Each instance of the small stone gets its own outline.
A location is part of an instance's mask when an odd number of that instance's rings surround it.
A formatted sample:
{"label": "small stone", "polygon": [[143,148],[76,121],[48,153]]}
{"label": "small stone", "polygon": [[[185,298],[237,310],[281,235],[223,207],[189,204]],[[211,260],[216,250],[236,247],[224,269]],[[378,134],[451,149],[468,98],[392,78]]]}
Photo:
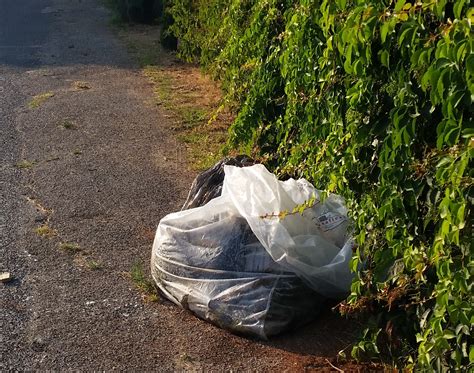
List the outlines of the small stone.
{"label": "small stone", "polygon": [[6,283],[12,280],[12,277],[10,273],[8,272],[1,272],[0,275],[0,282],[5,283]]}

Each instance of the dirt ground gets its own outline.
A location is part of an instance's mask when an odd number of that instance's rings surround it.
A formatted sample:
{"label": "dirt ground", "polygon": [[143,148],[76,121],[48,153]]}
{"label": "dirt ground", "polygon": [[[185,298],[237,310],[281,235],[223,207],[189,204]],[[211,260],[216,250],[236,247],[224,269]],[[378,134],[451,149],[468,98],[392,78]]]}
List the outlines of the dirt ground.
{"label": "dirt ground", "polygon": [[92,0],[5,0],[0,3],[0,258],[0,271],[10,271],[14,281],[0,285],[0,370],[76,370],[195,371],[376,371],[376,367],[337,361],[337,352],[348,347],[357,328],[352,321],[344,320],[327,310],[314,323],[266,342],[256,341],[233,335],[196,318],[163,299],[150,303],[136,287],[130,277],[132,267],[141,267],[148,275],[152,241],[158,221],[168,213],[177,210],[184,200],[195,171],[190,171],[186,147],[177,139],[167,110],[153,100],[153,87],[124,44],[108,26],[109,13],[100,2]]}

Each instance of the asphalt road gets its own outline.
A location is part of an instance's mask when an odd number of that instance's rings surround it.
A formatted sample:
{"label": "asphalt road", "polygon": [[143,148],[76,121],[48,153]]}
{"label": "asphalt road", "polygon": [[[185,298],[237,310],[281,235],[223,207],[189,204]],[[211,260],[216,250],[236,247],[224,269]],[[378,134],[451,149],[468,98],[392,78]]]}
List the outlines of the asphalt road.
{"label": "asphalt road", "polygon": [[[182,149],[172,136],[165,117],[151,101],[152,94],[150,85],[130,59],[125,48],[107,26],[109,14],[97,0],[0,0],[0,271],[10,271],[15,279],[7,284],[0,284],[0,370],[146,370],[165,371],[188,370],[222,371],[227,370],[287,371],[326,366],[324,360],[346,345],[351,333],[350,325],[327,315],[313,325],[264,344],[229,334],[196,318],[166,301],[145,302],[127,274],[135,263],[140,263],[147,273],[154,231],[161,217],[179,208],[185,197],[193,175],[187,171]],[[60,249],[63,243],[77,244],[78,251]]]}

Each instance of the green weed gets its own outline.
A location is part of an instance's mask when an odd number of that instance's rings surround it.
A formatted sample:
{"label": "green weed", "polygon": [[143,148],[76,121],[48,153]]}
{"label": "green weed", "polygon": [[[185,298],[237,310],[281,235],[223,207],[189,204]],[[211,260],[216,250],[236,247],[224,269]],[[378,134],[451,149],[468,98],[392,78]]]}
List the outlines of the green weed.
{"label": "green weed", "polygon": [[132,267],[130,272],[130,276],[133,282],[138,289],[143,293],[144,293],[149,301],[154,301],[158,300],[158,296],[156,288],[153,282],[150,278],[146,276],[140,263],[135,263]]}
{"label": "green weed", "polygon": [[44,224],[39,227],[35,228],[35,230],[34,230],[37,235],[44,238],[51,238],[57,235],[57,232],[47,224]]}
{"label": "green weed", "polygon": [[76,243],[64,242],[59,245],[60,249],[65,252],[72,253],[74,253],[73,254],[78,252],[81,251],[81,247],[77,244]]}

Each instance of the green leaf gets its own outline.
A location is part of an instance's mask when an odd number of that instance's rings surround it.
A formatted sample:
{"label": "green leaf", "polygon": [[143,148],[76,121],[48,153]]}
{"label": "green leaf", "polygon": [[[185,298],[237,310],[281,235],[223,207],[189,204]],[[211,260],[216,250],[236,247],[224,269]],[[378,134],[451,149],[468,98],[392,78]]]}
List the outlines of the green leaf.
{"label": "green leaf", "polygon": [[357,76],[362,76],[364,71],[361,60],[359,58],[358,61],[357,59],[353,65],[353,70]]}
{"label": "green leaf", "polygon": [[433,72],[433,68],[429,68],[423,75],[421,82],[421,87],[423,91],[426,91],[430,84],[430,82],[432,79]]}
{"label": "green leaf", "polygon": [[460,133],[460,127],[453,127],[455,128],[451,128],[446,134],[444,138],[444,142],[449,146],[453,146],[457,141],[459,137]]}
{"label": "green leaf", "polygon": [[406,37],[408,40],[409,43],[410,41],[410,35],[414,35],[413,34],[416,30],[416,28],[412,27],[413,26],[406,24],[409,26],[402,31],[398,40],[398,45],[401,46]]}
{"label": "green leaf", "polygon": [[470,23],[470,24],[474,24],[474,7],[470,8],[469,8],[467,12],[466,17]]}
{"label": "green leaf", "polygon": [[465,138],[469,138],[474,137],[474,127],[466,128],[462,131],[462,137]]}
{"label": "green leaf", "polygon": [[390,28],[390,24],[389,22],[384,22],[380,28],[380,32],[382,44],[383,43],[386,41],[386,38]]}
{"label": "green leaf", "polygon": [[399,14],[398,18],[403,21],[407,21],[409,17],[407,13],[402,13],[400,14]]}
{"label": "green leaf", "polygon": [[389,68],[389,52],[386,50],[382,50],[380,57],[382,65],[388,68]]}
{"label": "green leaf", "polygon": [[456,61],[460,64],[465,56],[467,49],[467,45],[468,45],[467,41],[459,44],[456,48]]}
{"label": "green leaf", "polygon": [[344,69],[347,74],[352,74],[353,70],[352,63],[351,65],[351,61],[349,58],[345,60],[344,65]]}
{"label": "green leaf", "polygon": [[405,4],[405,0],[398,0],[396,3],[395,8],[394,6],[394,11],[397,12],[398,12],[402,9]]}
{"label": "green leaf", "polygon": [[[445,87],[444,82],[444,76],[449,73],[449,71],[448,69],[444,69],[439,76],[439,77],[437,80],[436,87],[438,94],[441,99],[444,97],[444,91]],[[434,85],[433,86],[434,88]]]}
{"label": "green leaf", "polygon": [[346,5],[346,0],[337,0],[337,4],[340,10],[341,9],[345,9]]}
{"label": "green leaf", "polygon": [[452,65],[452,63],[448,58],[442,57],[437,59],[435,64],[435,68],[440,70],[446,67],[448,67]]}
{"label": "green leaf", "polygon": [[456,335],[450,330],[445,330],[443,335],[445,339],[452,339],[456,337]]}
{"label": "green leaf", "polygon": [[465,3],[465,0],[458,0],[454,2],[454,5],[453,10],[455,18],[460,19],[461,17],[461,15],[462,9]]}
{"label": "green leaf", "polygon": [[446,5],[447,1],[448,0],[436,0],[435,11],[436,15],[440,18],[442,18],[444,15],[444,9]]}
{"label": "green leaf", "polygon": [[440,70],[436,69],[434,69],[430,77],[430,83],[433,91],[435,91],[437,88],[438,81],[440,77],[441,73]]}
{"label": "green leaf", "polygon": [[422,49],[420,49],[418,50],[412,54],[411,59],[411,63],[412,67],[416,67],[416,66],[420,65],[421,58],[421,54],[425,51]]}
{"label": "green leaf", "polygon": [[441,168],[449,164],[450,165],[452,164],[453,160],[451,157],[444,157],[437,163],[436,168]]}
{"label": "green leaf", "polygon": [[474,75],[474,55],[472,54],[471,54],[467,57],[466,62],[466,68],[469,74]]}

